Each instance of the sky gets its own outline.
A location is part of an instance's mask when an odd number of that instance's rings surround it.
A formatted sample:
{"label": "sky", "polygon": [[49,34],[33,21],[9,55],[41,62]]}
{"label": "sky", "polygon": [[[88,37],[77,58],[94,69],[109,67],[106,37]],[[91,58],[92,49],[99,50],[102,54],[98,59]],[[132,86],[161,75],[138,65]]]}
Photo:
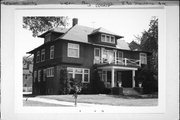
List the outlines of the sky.
{"label": "sky", "polygon": [[[130,42],[136,38],[133,36],[141,36],[144,30],[148,30],[150,21],[153,15],[158,17],[161,13],[158,9],[82,9],[60,9],[62,10],[50,11],[50,10],[46,13],[47,12],[42,12],[41,16],[68,16],[69,20],[68,19],[69,24],[68,28],[72,26],[72,18],[78,18],[78,24],[81,25],[96,28],[102,27],[121,36],[125,37],[121,39],[127,41],[125,42]],[[43,44],[43,39],[41,38],[36,38],[32,37],[32,32],[26,29],[22,28],[21,29],[20,31],[22,36],[19,36],[22,44],[28,44],[28,46],[22,46],[22,54],[24,55],[29,51],[42,44]],[[38,10],[37,13],[39,12]]]}

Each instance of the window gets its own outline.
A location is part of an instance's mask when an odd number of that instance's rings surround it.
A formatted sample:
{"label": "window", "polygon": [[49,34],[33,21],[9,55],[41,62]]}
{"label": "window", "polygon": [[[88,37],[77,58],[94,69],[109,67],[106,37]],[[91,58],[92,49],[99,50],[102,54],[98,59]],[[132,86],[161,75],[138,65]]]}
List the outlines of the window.
{"label": "window", "polygon": [[100,63],[100,48],[94,48],[94,63]]}
{"label": "window", "polygon": [[104,42],[105,42],[105,35],[101,35],[101,41]]}
{"label": "window", "polygon": [[111,43],[115,43],[115,37],[113,36],[111,36]]}
{"label": "window", "polygon": [[46,76],[49,77],[54,77],[54,67],[49,67],[51,68],[47,68],[46,71]]}
{"label": "window", "polygon": [[41,52],[41,62],[45,61],[45,49],[42,49]]}
{"label": "window", "polygon": [[79,68],[72,68],[68,67],[67,69],[68,73],[68,79],[73,78],[75,78],[82,81],[84,83],[89,83],[90,79],[90,70],[89,69]]}
{"label": "window", "polygon": [[34,83],[36,81],[37,75],[37,71],[34,71]]}
{"label": "window", "polygon": [[94,51],[94,56],[96,57],[100,57],[100,49],[99,48],[95,48]]}
{"label": "window", "polygon": [[36,62],[37,64],[40,60],[40,51],[37,52]]}
{"label": "window", "polygon": [[42,81],[41,80],[41,70],[38,70],[38,82]]}
{"label": "window", "polygon": [[141,64],[147,64],[147,57],[146,53],[140,53],[140,58]]}
{"label": "window", "polygon": [[79,44],[68,43],[68,57],[80,58],[79,57]]}
{"label": "window", "polygon": [[54,46],[51,46],[50,49],[50,59],[54,59]]}
{"label": "window", "polygon": [[106,36],[106,42],[110,43],[111,41],[110,40],[110,36]]}
{"label": "window", "polygon": [[104,42],[111,43],[115,43],[115,37],[114,36],[102,34],[101,37],[101,41]]}
{"label": "window", "polygon": [[45,43],[50,41],[51,39],[51,33],[47,33],[49,34],[45,35]]}
{"label": "window", "polygon": [[89,72],[90,74],[89,69],[84,69],[84,78],[83,82],[86,83],[90,82],[89,81]]}
{"label": "window", "polygon": [[107,71],[102,71],[102,81],[106,82],[107,80]]}
{"label": "window", "polygon": [[46,69],[43,69],[43,81],[45,81],[46,77]]}

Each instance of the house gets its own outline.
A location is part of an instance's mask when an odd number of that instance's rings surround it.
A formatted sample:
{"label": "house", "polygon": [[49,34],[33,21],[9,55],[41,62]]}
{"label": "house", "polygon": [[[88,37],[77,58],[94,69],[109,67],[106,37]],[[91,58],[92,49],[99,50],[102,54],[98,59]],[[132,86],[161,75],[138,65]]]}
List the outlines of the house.
{"label": "house", "polygon": [[69,29],[55,28],[48,31],[38,37],[44,38],[44,44],[43,44],[27,53],[34,54],[33,80],[33,94],[59,94],[59,87],[60,71],[62,67],[66,68],[68,72],[68,78],[75,78],[80,79],[83,83],[90,84],[91,80],[92,72],[92,68],[95,64],[99,72],[100,77],[106,87],[109,88],[118,87],[117,81],[121,81],[123,88],[131,88],[138,87],[138,83],[135,82],[136,71],[144,65],[147,65],[147,56],[150,55],[146,52],[140,51],[132,51],[124,40],[120,40],[123,36],[118,35],[107,30],[101,27],[97,29],[92,28],[84,26],[78,25],[78,19],[74,17],[73,22],[73,26]]}
{"label": "house", "polygon": [[33,76],[32,78],[33,68],[33,59],[31,58],[23,57],[23,92],[32,92],[32,82]]}

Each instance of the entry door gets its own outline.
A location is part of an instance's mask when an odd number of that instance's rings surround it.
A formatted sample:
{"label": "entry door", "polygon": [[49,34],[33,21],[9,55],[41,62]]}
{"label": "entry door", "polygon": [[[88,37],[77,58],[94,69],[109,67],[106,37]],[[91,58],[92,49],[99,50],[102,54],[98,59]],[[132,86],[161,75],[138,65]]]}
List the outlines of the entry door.
{"label": "entry door", "polygon": [[123,52],[121,51],[117,51],[117,63],[119,64],[123,64]]}

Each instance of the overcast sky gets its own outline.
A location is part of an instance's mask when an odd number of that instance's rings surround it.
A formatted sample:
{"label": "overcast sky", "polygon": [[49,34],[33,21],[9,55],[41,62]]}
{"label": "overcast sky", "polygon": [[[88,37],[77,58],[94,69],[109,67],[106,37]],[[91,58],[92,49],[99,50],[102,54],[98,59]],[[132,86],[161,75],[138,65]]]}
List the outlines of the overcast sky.
{"label": "overcast sky", "polygon": [[[62,9],[60,10],[56,10],[55,12],[50,10],[47,12],[41,12],[42,14],[40,15],[59,16],[68,16],[69,18],[69,23],[70,23],[68,27],[72,27],[72,18],[78,18],[78,24],[90,27],[99,28],[97,27],[102,27],[106,29],[122,36],[125,38],[121,38],[127,42],[130,42],[136,38],[134,36],[142,35],[141,33],[149,28],[149,23],[152,16],[157,16],[157,17],[162,13],[157,9],[82,9]],[[21,36],[19,36],[22,40],[22,44],[28,44],[28,46],[22,46],[22,52],[24,56],[26,52],[31,50],[37,47],[43,43],[43,39],[37,38],[33,38],[32,35],[31,31],[21,28],[20,33],[21,31]],[[32,15],[35,15],[34,11]]]}

